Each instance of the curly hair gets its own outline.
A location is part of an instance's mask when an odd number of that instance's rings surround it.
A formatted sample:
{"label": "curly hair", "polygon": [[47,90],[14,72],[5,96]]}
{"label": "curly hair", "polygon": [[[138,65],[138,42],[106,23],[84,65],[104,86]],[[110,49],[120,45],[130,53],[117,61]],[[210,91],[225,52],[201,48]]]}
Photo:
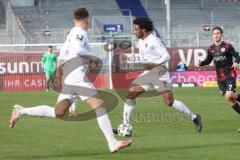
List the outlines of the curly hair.
{"label": "curly hair", "polygon": [[138,25],[141,29],[144,29],[149,32],[153,31],[153,22],[147,17],[137,17],[133,22],[134,25]]}

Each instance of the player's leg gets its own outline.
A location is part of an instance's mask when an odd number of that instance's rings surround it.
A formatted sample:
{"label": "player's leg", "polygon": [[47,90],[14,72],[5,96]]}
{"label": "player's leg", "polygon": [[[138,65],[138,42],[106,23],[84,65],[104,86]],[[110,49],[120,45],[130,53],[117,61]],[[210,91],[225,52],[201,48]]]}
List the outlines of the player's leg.
{"label": "player's leg", "polygon": [[54,87],[55,83],[54,79],[56,74],[56,70],[55,69],[51,69],[50,74],[49,80],[49,84],[51,84],[51,89],[54,89],[55,87],[55,85]]}
{"label": "player's leg", "polygon": [[55,107],[56,118],[62,119],[66,116],[68,117],[72,117],[69,113],[70,107],[71,105],[76,106],[76,104],[74,104],[75,99],[76,100],[79,90],[81,90],[78,88],[82,86],[80,85],[84,85],[83,82],[83,77],[85,74],[83,71],[84,66],[79,66],[79,63],[76,69],[75,67],[69,74],[69,70],[71,70],[73,66],[71,65],[73,64],[77,65],[76,64],[69,61],[69,63],[65,63],[64,66],[58,67],[56,72],[60,74],[55,75],[57,76],[56,77],[60,82],[64,81],[63,86],[59,87],[61,88],[61,93],[58,98],[57,103]]}
{"label": "player's leg", "polygon": [[230,79],[226,79],[225,83],[227,84],[222,85],[225,87],[222,87],[222,91],[225,98],[233,109],[239,114],[240,114],[240,107],[237,101],[239,95],[237,95],[239,94],[235,92],[236,90],[236,82],[235,78],[228,78]]}
{"label": "player's leg", "polygon": [[168,72],[166,72],[166,73],[160,76],[156,75],[153,76],[156,76],[152,78],[152,83],[154,87],[158,92],[162,94],[164,103],[171,107],[173,107],[179,111],[184,113],[192,120],[194,120],[197,116],[197,115],[192,113],[185,104],[178,100],[174,99],[173,92],[172,93],[173,88],[171,84],[170,76]]}
{"label": "player's leg", "polygon": [[[63,88],[63,92],[67,91],[70,89],[71,90],[78,95],[79,95],[80,99],[90,105],[92,109],[94,109],[100,129],[101,129],[108,143],[110,151],[113,152],[117,151],[130,145],[132,142],[131,140],[123,141],[117,141],[114,136],[112,129],[111,123],[109,119],[108,115],[103,102],[99,97],[96,90],[93,85],[89,80],[85,73],[83,65],[70,72],[67,76],[64,81],[65,84],[70,86],[65,86],[65,88]],[[65,104],[59,112],[62,114],[70,107],[70,104]],[[75,87],[70,87],[73,86]]]}
{"label": "player's leg", "polygon": [[[136,98],[144,92],[148,90],[151,86],[151,84],[149,82],[149,74],[147,70],[146,72],[144,72],[135,79],[133,81],[130,87],[129,87],[127,95],[125,96],[125,100],[123,114],[123,123],[130,123],[131,114],[135,108],[136,102]],[[114,131],[115,135],[117,132],[117,131],[115,128]]]}
{"label": "player's leg", "polygon": [[173,92],[169,90],[167,91],[162,92],[163,99],[165,104],[166,104],[171,107],[173,107],[177,110],[183,113],[185,113],[192,121],[195,117],[196,119],[196,114],[193,114],[187,106],[183,103],[182,102],[175,99],[174,100]]}
{"label": "player's leg", "polygon": [[50,77],[49,76],[49,81],[48,84],[50,90],[50,88],[53,89],[54,87],[54,72],[52,70]]}
{"label": "player's leg", "polygon": [[[152,83],[155,89],[162,94],[164,103],[171,107],[172,107],[181,112],[184,113],[193,121],[198,132],[201,132],[202,129],[201,116],[197,114],[193,114],[187,106],[182,102],[175,99],[174,100],[173,91],[172,93],[173,88],[171,84],[170,76],[168,72],[166,72],[161,75],[158,75],[154,74],[152,78]],[[161,71],[162,69],[160,66],[159,70]]]}
{"label": "player's leg", "polygon": [[[67,113],[70,106],[72,102],[72,100],[71,100],[73,96],[72,95],[60,94],[58,100],[57,104],[56,104],[55,108],[47,105],[40,105],[38,106],[25,108],[25,107],[18,105],[14,105],[13,108],[12,115],[9,122],[9,127],[12,128],[13,128],[18,119],[25,115],[31,116],[44,117],[58,118],[61,119]],[[67,115],[68,117],[68,114]]]}
{"label": "player's leg", "polygon": [[46,69],[45,73],[46,81],[46,90],[48,93],[49,88],[50,78],[51,74],[50,70]]}
{"label": "player's leg", "polygon": [[136,102],[136,98],[144,92],[145,92],[145,89],[140,86],[141,85],[135,84],[133,83],[130,87],[126,96],[125,99],[123,114],[123,123],[130,123],[130,120],[131,114],[135,108]]}
{"label": "player's leg", "polygon": [[185,113],[194,123],[198,132],[201,132],[202,128],[201,116],[197,114],[192,113],[188,107],[182,102],[175,99],[174,98],[173,94],[171,90],[167,90],[162,92],[163,99],[166,105],[167,104],[169,106],[174,108],[180,112]]}
{"label": "player's leg", "polygon": [[[45,105],[41,105],[33,107],[29,107],[25,108],[25,107],[18,105],[14,105],[13,108],[12,115],[9,122],[9,127],[13,128],[15,124],[20,117],[24,115],[35,116],[47,117],[51,117],[55,118],[56,116],[54,107],[49,106]],[[46,70],[45,74],[46,78],[46,85],[48,88],[49,78],[49,70]]]}
{"label": "player's leg", "polygon": [[240,107],[237,101],[236,100],[238,95],[232,91],[226,91],[225,97],[228,102],[230,105],[236,112],[240,114]]}
{"label": "player's leg", "polygon": [[38,105],[40,106],[30,107],[26,108],[20,105],[14,105],[13,108],[12,115],[9,122],[9,127],[12,128],[13,128],[18,119],[25,115],[31,116],[46,117],[50,117],[55,118],[55,112],[53,107],[46,105]]}
{"label": "player's leg", "polygon": [[90,105],[90,106],[95,112],[98,124],[104,135],[108,143],[109,149],[111,152],[115,152],[123,148],[130,146],[132,142],[132,140],[120,141],[116,140],[115,136],[114,136],[110,120],[102,99],[100,98],[97,92],[94,87],[88,79],[89,78],[85,78],[85,81],[81,83],[84,87],[85,88],[81,87],[80,90],[81,91],[79,94],[80,99]]}
{"label": "player's leg", "polygon": [[95,95],[85,100],[85,102],[91,106],[91,108],[95,110],[96,115],[99,126],[103,133],[108,143],[109,149],[111,152],[115,152],[123,148],[130,146],[132,142],[132,140],[120,141],[116,140],[116,139],[113,133],[111,123],[109,118],[105,106],[104,108],[104,103],[99,97],[96,93]]}
{"label": "player's leg", "polygon": [[237,92],[235,92],[235,97],[234,95],[235,98],[234,99],[239,102],[240,102],[240,94]]}
{"label": "player's leg", "polygon": [[[131,119],[131,115],[133,111],[135,108],[136,102],[136,98],[144,92],[148,90],[151,86],[151,85],[152,84],[148,83],[148,79],[146,77],[147,74],[143,73],[140,75],[135,79],[134,80],[128,90],[128,92],[126,96],[125,95],[125,100],[123,112],[123,123],[130,123]],[[118,134],[118,129],[114,128],[113,130],[114,134]]]}
{"label": "player's leg", "polygon": [[74,98],[73,102],[70,107],[69,110],[69,116],[72,117],[76,116],[77,114],[76,115],[77,101],[77,94]]}
{"label": "player's leg", "polygon": [[60,94],[58,98],[57,102],[55,106],[55,112],[56,118],[61,119],[62,119],[66,116],[69,117],[69,109],[74,100],[74,95],[61,93]]}

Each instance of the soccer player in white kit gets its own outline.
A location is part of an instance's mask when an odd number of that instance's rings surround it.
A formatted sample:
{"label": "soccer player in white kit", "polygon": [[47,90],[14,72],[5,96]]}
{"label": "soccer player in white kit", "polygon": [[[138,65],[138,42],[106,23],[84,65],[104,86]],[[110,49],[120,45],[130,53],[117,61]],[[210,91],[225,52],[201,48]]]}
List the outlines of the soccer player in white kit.
{"label": "soccer player in white kit", "polygon": [[[140,17],[133,20],[134,28],[134,33],[139,40],[138,45],[140,57],[140,62],[145,71],[136,78],[132,83],[125,98],[125,101],[123,115],[123,123],[130,123],[130,118],[131,114],[135,107],[137,97],[144,92],[146,92],[149,88],[153,86],[156,90],[162,94],[164,102],[169,106],[174,108],[181,112],[185,113],[194,123],[197,131],[201,132],[202,129],[201,116],[197,114],[193,114],[186,106],[185,104],[178,100],[174,99],[172,90],[173,88],[171,84],[170,76],[165,64],[167,62],[170,60],[170,56],[168,52],[160,39],[151,33],[153,29],[153,25],[152,21],[148,18],[144,17]],[[114,133],[117,134],[117,129],[113,129]]]}
{"label": "soccer player in white kit", "polygon": [[[64,80],[64,83],[62,91],[59,96],[55,108],[45,105],[38,106],[29,108],[25,108],[19,105],[15,105],[12,114],[12,116],[9,122],[9,127],[13,128],[17,120],[23,115],[38,116],[52,117],[62,119],[66,114],[68,110],[71,105],[75,100],[77,95],[85,102],[90,105],[95,112],[99,126],[103,133],[108,143],[109,148],[110,152],[115,152],[123,148],[127,147],[131,145],[132,141],[131,139],[124,141],[119,141],[115,138],[110,121],[108,115],[104,106],[104,102],[100,99],[98,94],[94,87],[87,77],[86,72],[87,63],[85,63],[85,59],[80,57],[90,54],[89,49],[89,44],[87,34],[89,23],[89,15],[88,11],[84,8],[78,8],[74,13],[74,19],[75,27],[71,31],[67,37],[66,41],[60,52],[59,60],[58,65],[63,66],[63,76],[66,69],[67,70],[72,66],[70,65],[74,65],[77,67],[68,74]],[[58,67],[57,74],[57,78],[61,73],[61,67]],[[68,85],[69,87],[76,91],[69,93]],[[95,66],[98,63],[93,61]]]}

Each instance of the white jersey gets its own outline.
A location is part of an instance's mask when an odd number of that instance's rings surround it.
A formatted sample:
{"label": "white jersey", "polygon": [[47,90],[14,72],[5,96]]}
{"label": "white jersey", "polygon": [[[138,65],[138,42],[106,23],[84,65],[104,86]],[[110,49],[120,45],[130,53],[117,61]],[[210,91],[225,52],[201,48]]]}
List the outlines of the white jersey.
{"label": "white jersey", "polygon": [[138,45],[140,57],[140,62],[143,63],[149,63],[162,64],[170,60],[170,56],[168,52],[160,39],[152,34],[149,34],[144,40],[142,39],[139,40]]}
{"label": "white jersey", "polygon": [[60,54],[58,59],[65,61],[69,60],[78,56],[79,55],[89,55],[90,53],[89,42],[88,38],[87,33],[86,31],[79,27],[74,27],[70,32],[68,35],[64,44],[60,51]]}
{"label": "white jersey", "polygon": [[[64,85],[75,86],[78,88],[78,93],[71,93],[72,94],[61,93],[58,98],[58,102],[64,99],[68,99],[72,101],[73,103],[76,98],[76,94],[83,100],[85,100],[93,96],[97,93],[95,89],[95,88],[86,75],[86,71],[87,66],[85,65],[79,65],[79,67],[78,67],[69,73],[64,80]],[[74,27],[70,32],[67,37],[66,41],[60,51],[59,60],[67,61],[79,56],[80,55],[90,55],[89,43],[87,35],[87,32],[81,28],[77,27]]]}

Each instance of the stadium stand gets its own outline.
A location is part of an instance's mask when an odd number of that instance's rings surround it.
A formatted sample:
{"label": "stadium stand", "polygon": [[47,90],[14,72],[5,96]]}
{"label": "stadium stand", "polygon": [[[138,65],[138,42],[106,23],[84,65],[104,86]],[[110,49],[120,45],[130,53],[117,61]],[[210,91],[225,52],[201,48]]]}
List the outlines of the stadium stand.
{"label": "stadium stand", "polygon": [[[66,1],[62,0],[54,0],[50,1],[44,0],[40,0],[35,6],[21,7],[14,7],[14,13],[18,16],[26,31],[27,39],[33,43],[40,43],[44,41],[47,42],[63,42],[66,35],[72,26],[72,20],[73,10],[78,6],[83,6],[87,8],[91,11],[91,16],[98,15],[98,16],[103,15],[101,16],[108,15],[121,15],[121,13],[116,3],[116,2],[109,0],[105,0],[101,1],[101,3],[97,0],[90,0],[86,2],[77,0],[70,0]],[[50,36],[44,36],[45,31],[51,32]]]}
{"label": "stadium stand", "polygon": [[[194,44],[199,43],[204,46],[212,42],[209,36],[209,32],[204,31],[203,28],[205,26],[210,26],[221,25],[226,32],[225,36],[227,39],[236,40],[239,42],[240,37],[236,33],[236,35],[230,34],[239,30],[240,18],[240,5],[238,1],[234,0],[213,0],[209,1],[205,0],[171,0],[171,20],[172,32],[173,46],[177,45],[186,46],[191,46]],[[166,35],[166,9],[164,0],[141,0],[142,3],[146,10],[148,14],[154,22],[156,28],[161,34],[164,38]],[[197,38],[199,35],[199,42],[193,41],[191,40]]]}
{"label": "stadium stand", "polygon": [[0,43],[22,43],[22,39],[24,42],[24,37],[20,31],[19,24],[18,26],[16,18],[11,9],[11,7],[7,1],[5,0],[1,0],[0,5],[0,18],[1,16],[0,25]]}
{"label": "stadium stand", "polygon": [[15,7],[14,10],[15,14],[17,14],[22,20],[24,25],[27,30],[38,29],[48,29],[52,28],[56,29],[68,28],[72,26],[72,12],[76,6],[85,6],[91,11],[92,15],[103,15],[110,14],[117,15],[115,14],[121,15],[117,5],[110,0],[106,0],[100,3],[96,0],[91,0],[87,2],[88,3],[75,0],[64,1],[62,0],[55,0],[49,1],[52,3],[50,4],[44,4],[48,2],[44,0],[43,0],[40,5],[38,2],[38,6],[28,7]]}
{"label": "stadium stand", "polygon": [[148,16],[148,15],[143,6],[142,7],[142,3],[138,0],[130,0],[132,1],[126,0],[116,0],[116,1],[118,4],[119,8],[123,10],[123,12],[122,10],[123,16],[125,14],[124,9],[129,9],[131,10],[131,14],[136,17],[139,16],[149,17]]}
{"label": "stadium stand", "polygon": [[6,26],[6,11],[4,6],[2,2],[0,2],[0,29],[4,29]]}
{"label": "stadium stand", "polygon": [[[72,26],[72,10],[78,6],[86,6],[90,11],[92,16],[96,16],[117,15],[119,16],[127,14],[123,10],[130,10],[134,16],[148,16],[155,22],[154,26],[160,33],[162,38],[166,39],[166,11],[165,0],[133,0],[129,1],[125,0],[118,0],[114,1],[110,0],[104,0],[100,1],[96,0],[90,0],[86,1],[80,0],[67,0],[69,1],[61,0],[35,0],[34,6],[14,6],[13,11],[18,19],[18,23],[22,25],[22,29],[26,31],[25,35],[28,42],[34,43],[63,42],[68,31]],[[239,14],[240,16],[240,5],[238,0],[210,0],[212,1],[204,0],[171,0],[171,19],[172,33],[171,38],[173,47],[178,46],[205,46],[212,42],[211,41],[209,30],[205,31],[205,27],[210,27],[217,25],[221,25],[225,31],[225,38],[234,41],[236,44],[240,39],[240,34],[232,34],[234,33],[238,33],[240,21]],[[45,35],[46,32],[50,34]],[[4,15],[1,12],[0,15]]]}

